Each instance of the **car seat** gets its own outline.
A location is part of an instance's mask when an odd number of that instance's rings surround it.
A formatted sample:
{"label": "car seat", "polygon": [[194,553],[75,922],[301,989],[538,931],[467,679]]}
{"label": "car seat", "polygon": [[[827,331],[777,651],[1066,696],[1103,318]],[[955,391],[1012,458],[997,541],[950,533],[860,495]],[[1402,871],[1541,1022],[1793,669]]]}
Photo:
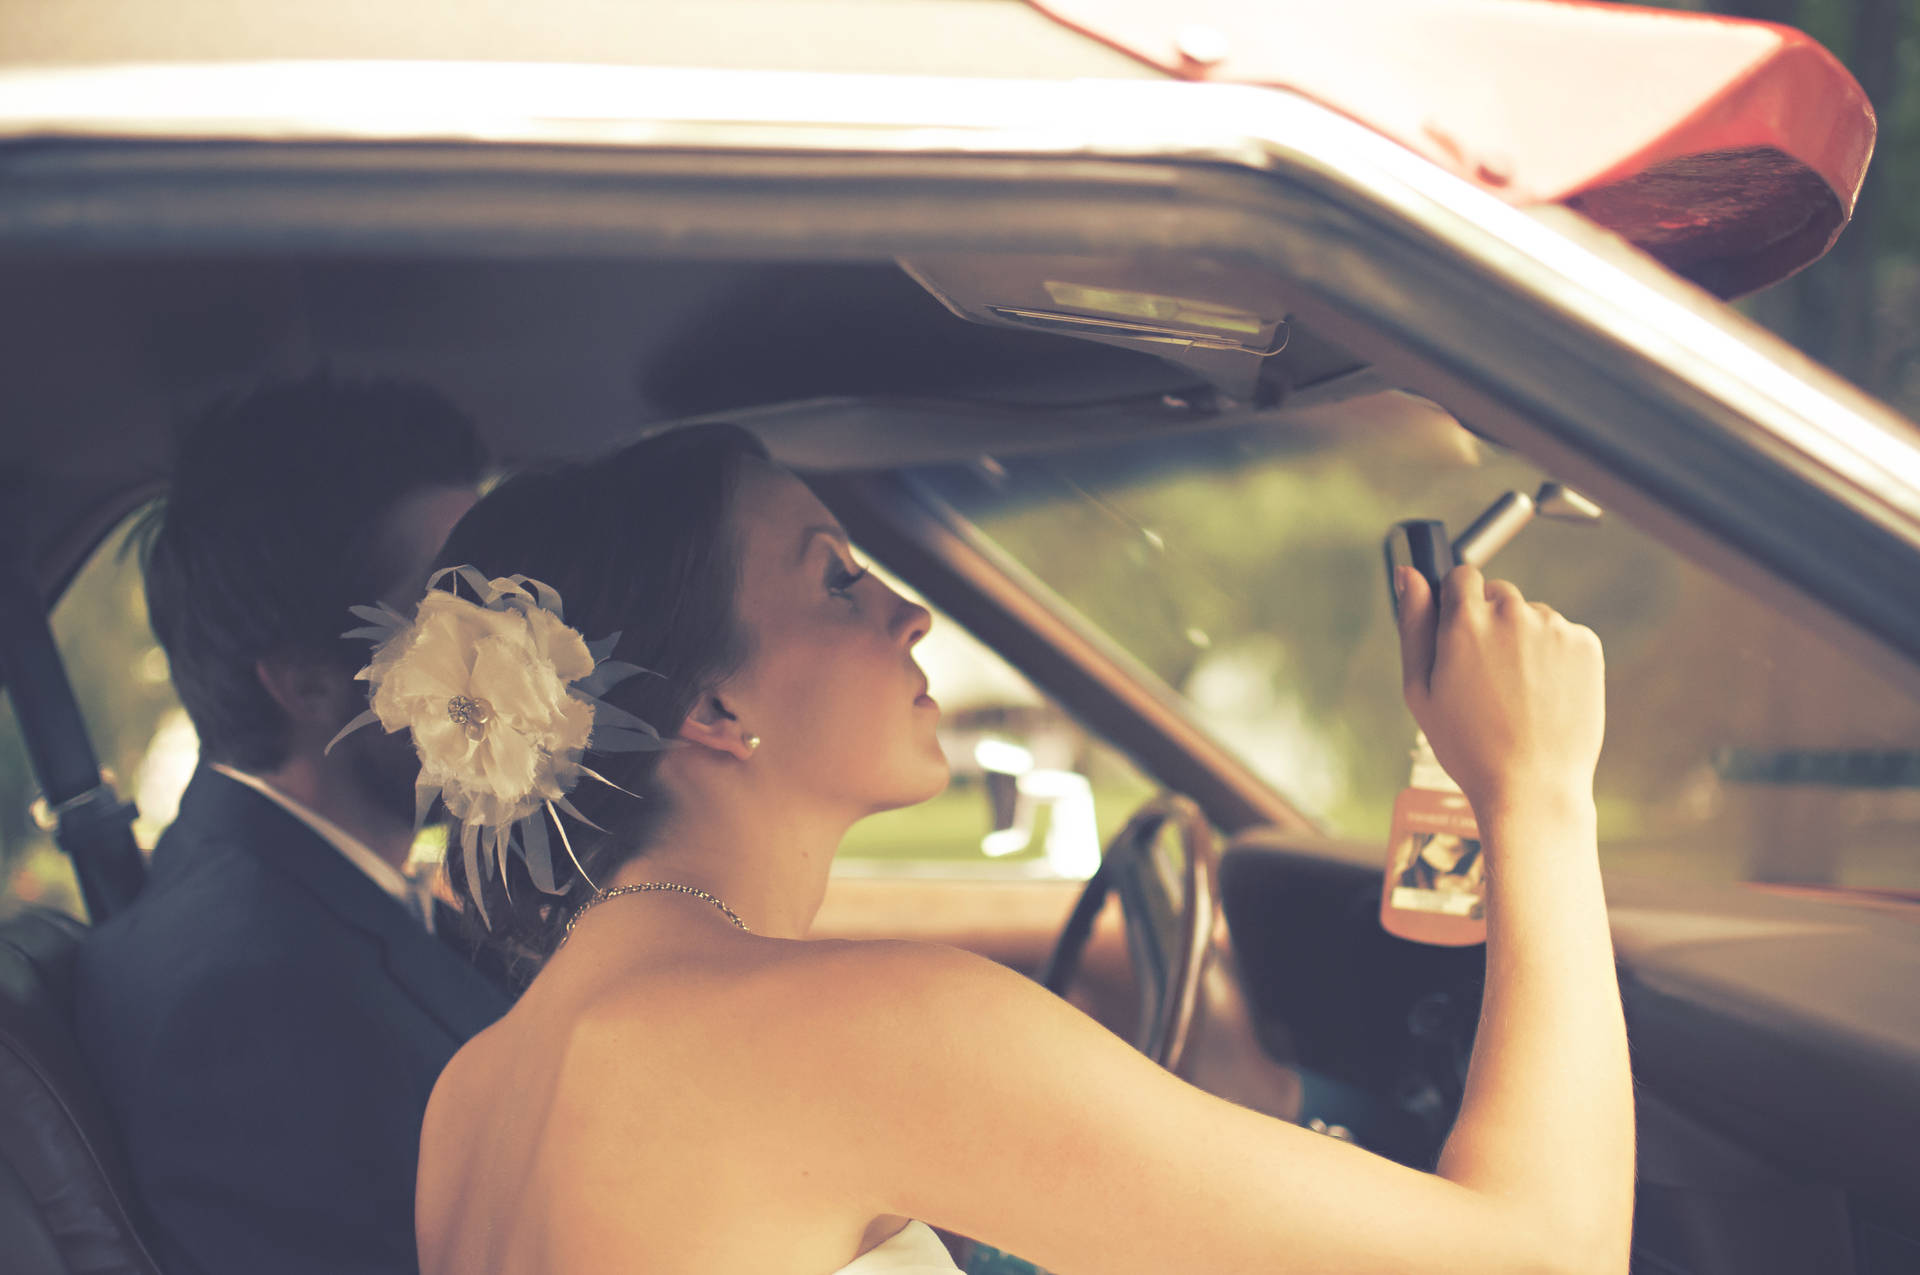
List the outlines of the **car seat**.
{"label": "car seat", "polygon": [[114,1129],[81,1058],[71,1024],[73,962],[86,927],[61,913],[30,907],[0,925],[0,1252],[7,1275],[159,1275],[157,1266],[136,1231],[134,1206]]}

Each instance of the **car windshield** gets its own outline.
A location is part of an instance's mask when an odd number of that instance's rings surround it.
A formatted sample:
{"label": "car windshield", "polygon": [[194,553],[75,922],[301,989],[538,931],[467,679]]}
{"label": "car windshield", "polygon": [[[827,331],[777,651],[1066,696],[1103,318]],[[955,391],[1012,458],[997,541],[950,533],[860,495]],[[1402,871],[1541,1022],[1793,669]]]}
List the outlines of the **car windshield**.
{"label": "car windshield", "polygon": [[[1397,646],[1381,556],[1386,530],[1402,518],[1441,518],[1456,534],[1505,491],[1534,493],[1549,475],[1467,432],[1429,404],[1388,393],[1335,429],[1266,424],[1037,455],[1015,453],[908,472],[912,484],[956,513],[1185,700],[1193,717],[1332,837],[1384,845],[1394,794],[1408,782],[1413,726],[1399,695]],[[1765,602],[1743,593],[1618,518],[1535,520],[1488,568],[1598,632],[1609,663],[1609,726],[1596,789],[1608,870],[1688,877],[1920,888],[1920,702]]]}

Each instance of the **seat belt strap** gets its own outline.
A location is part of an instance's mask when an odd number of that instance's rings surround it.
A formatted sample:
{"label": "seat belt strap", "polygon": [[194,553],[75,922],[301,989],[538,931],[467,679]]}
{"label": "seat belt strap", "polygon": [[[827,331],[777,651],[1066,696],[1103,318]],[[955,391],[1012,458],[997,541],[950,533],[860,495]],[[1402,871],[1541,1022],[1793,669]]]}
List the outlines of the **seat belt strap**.
{"label": "seat belt strap", "polygon": [[34,813],[72,862],[90,919],[96,924],[129,904],[145,882],[145,864],[131,830],[136,808],[120,799],[103,775],[47,620],[39,590],[13,545],[0,550],[0,676],[4,677],[28,755],[43,796]]}

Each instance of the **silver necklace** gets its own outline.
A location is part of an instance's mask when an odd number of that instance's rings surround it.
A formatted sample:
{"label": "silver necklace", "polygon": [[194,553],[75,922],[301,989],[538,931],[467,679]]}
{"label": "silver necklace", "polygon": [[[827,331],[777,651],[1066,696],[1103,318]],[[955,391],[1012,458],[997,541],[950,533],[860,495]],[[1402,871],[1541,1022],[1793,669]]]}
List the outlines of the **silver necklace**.
{"label": "silver necklace", "polygon": [[643,882],[598,891],[573,913],[566,926],[559,946],[564,946],[581,918],[591,909],[611,899],[631,894],[650,892],[676,892],[698,898],[714,905],[731,923],[744,932],[751,933],[750,929],[733,909],[715,895],[687,885],[669,882]]}

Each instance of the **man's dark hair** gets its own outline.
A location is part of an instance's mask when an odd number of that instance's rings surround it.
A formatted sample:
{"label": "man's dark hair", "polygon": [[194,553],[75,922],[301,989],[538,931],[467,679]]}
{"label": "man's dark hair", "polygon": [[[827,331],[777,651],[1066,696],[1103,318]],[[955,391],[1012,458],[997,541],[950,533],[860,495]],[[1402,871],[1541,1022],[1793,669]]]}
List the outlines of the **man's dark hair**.
{"label": "man's dark hair", "polygon": [[272,656],[329,660],[350,671],[366,662],[366,646],[339,637],[355,623],[348,607],[372,602],[396,584],[406,569],[385,546],[392,510],[402,498],[429,487],[476,485],[486,463],[484,448],[470,419],[426,385],[395,379],[347,379],[323,371],[301,379],[271,381],[238,398],[221,401],[181,425],[168,492],[153,506],[144,529],[143,562],[150,623],[169,660],[174,686],[200,737],[203,758],[254,772],[275,770],[288,759],[288,721],[255,672],[257,661]]}

